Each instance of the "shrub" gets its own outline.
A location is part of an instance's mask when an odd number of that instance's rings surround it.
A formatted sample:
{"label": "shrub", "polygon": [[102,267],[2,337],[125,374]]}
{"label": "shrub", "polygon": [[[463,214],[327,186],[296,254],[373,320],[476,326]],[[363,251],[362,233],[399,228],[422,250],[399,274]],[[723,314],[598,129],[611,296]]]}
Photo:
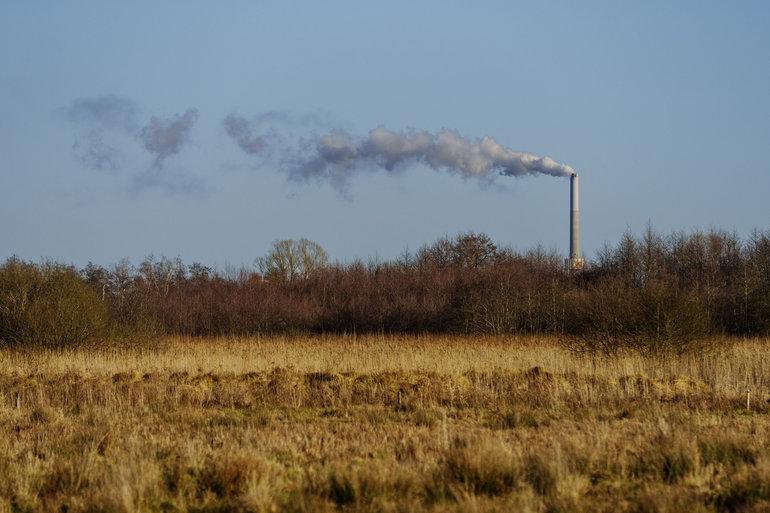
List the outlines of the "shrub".
{"label": "shrub", "polygon": [[0,265],[0,340],[10,345],[34,344],[52,346],[62,346],[81,342],[102,332],[106,323],[107,313],[104,305],[96,293],[84,283],[76,271],[70,267],[52,263],[36,265],[13,258]]}
{"label": "shrub", "polygon": [[576,303],[573,331],[574,335],[568,339],[572,347],[577,350],[613,354],[625,349],[635,350],[645,354],[673,352],[684,353],[701,348],[709,331],[708,313],[701,299],[694,293],[680,289],[672,283],[656,280],[638,286],[630,284],[619,278],[608,278],[591,287]]}

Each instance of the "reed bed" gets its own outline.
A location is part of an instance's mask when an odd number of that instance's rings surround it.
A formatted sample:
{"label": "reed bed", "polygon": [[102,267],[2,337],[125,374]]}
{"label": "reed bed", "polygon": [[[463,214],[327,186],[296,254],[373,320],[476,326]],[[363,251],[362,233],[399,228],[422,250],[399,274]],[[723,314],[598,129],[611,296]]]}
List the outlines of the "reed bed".
{"label": "reed bed", "polygon": [[195,338],[173,337],[138,343],[108,342],[72,349],[0,349],[0,511],[750,511],[770,509],[770,365],[767,340],[719,340],[708,353],[653,358],[629,354],[608,358],[574,355],[550,338],[399,336]]}

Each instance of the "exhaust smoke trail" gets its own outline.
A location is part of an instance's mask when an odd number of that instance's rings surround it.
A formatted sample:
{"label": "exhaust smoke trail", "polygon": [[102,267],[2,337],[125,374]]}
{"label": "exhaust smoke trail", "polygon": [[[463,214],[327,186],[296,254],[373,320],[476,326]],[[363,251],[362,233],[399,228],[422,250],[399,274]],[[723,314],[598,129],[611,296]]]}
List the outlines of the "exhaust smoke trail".
{"label": "exhaust smoke trail", "polygon": [[395,132],[380,126],[370,131],[367,137],[357,140],[342,132],[332,132],[319,138],[315,146],[315,153],[296,171],[303,176],[323,175],[341,170],[354,170],[359,167],[373,165],[389,171],[417,163],[424,164],[434,169],[451,171],[468,178],[487,178],[496,173],[507,176],[521,176],[531,174],[546,174],[554,176],[570,176],[576,172],[569,166],[559,163],[548,157],[542,157],[529,153],[514,151],[504,147],[488,136],[473,140],[462,136],[455,131],[445,129],[435,133],[420,131]]}
{"label": "exhaust smoke trail", "polygon": [[[336,188],[344,191],[351,177],[361,170],[375,168],[391,171],[401,170],[416,164],[422,164],[434,169],[455,173],[465,178],[492,180],[497,176],[518,176],[542,174],[563,177],[575,175],[574,169],[547,156],[543,157],[531,153],[515,151],[503,146],[489,136],[476,139],[463,137],[455,130],[443,129],[435,133],[414,130],[393,131],[381,126],[373,129],[364,137],[355,137],[342,130],[333,130],[298,143],[288,150],[284,149],[280,167],[287,171],[291,180],[304,181],[314,179],[327,180]],[[225,119],[226,131],[243,151],[252,155],[263,155],[271,147],[268,139],[255,133],[257,128],[244,118],[231,115]]]}
{"label": "exhaust smoke trail", "polygon": [[[352,177],[363,170],[379,169],[389,172],[401,171],[415,165],[422,165],[468,178],[492,181],[498,176],[520,176],[542,174],[567,177],[575,174],[574,169],[549,157],[513,150],[502,145],[491,137],[471,138],[460,135],[456,130],[442,129],[436,132],[409,130],[394,131],[379,125],[361,137],[333,127],[329,113],[318,111],[300,115],[275,109],[246,118],[234,113],[225,117],[222,122],[225,133],[245,154],[261,158],[261,164],[274,166],[286,172],[292,181],[322,180],[330,182],[335,189],[346,195]],[[134,188],[155,187],[186,192],[194,189],[195,185],[182,173],[173,173],[164,168],[167,159],[177,155],[190,144],[192,131],[199,118],[198,109],[190,108],[183,113],[164,118],[155,116],[143,127],[137,123],[139,109],[132,100],[112,95],[75,99],[68,108],[62,109],[65,118],[78,129],[73,148],[81,161],[89,168],[116,171],[127,161],[124,155],[133,153],[130,146],[138,143],[153,159],[150,168],[133,172]]]}

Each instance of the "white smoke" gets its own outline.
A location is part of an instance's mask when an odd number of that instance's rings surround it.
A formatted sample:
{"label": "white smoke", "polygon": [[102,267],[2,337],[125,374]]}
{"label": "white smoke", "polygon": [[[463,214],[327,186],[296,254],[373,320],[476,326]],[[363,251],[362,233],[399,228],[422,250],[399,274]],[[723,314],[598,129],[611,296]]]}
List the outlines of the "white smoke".
{"label": "white smoke", "polygon": [[[473,139],[464,137],[454,130],[443,129],[434,133],[426,131],[393,131],[381,126],[373,129],[364,137],[355,137],[344,131],[334,130],[302,142],[289,151],[284,151],[281,166],[287,170],[292,179],[300,181],[315,179],[329,180],[335,187],[345,190],[351,176],[363,169],[377,168],[392,171],[418,164],[426,165],[434,169],[455,173],[465,178],[492,180],[496,176],[518,176],[544,174],[560,177],[575,174],[574,168],[549,158],[506,148],[489,136]],[[224,121],[227,132],[244,152],[251,154],[265,154],[269,149],[268,139],[255,133],[255,127],[242,118],[230,116]]]}
{"label": "white smoke", "polygon": [[356,139],[344,132],[334,131],[319,137],[311,147],[310,154],[290,168],[291,176],[296,179],[325,178],[337,185],[344,185],[350,176],[360,169],[374,166],[390,171],[420,163],[437,170],[446,170],[467,178],[493,179],[495,175],[516,176],[543,174],[554,176],[569,176],[575,174],[574,168],[547,157],[512,150],[501,145],[492,138],[487,136],[477,139],[464,138],[455,131],[445,129],[435,133],[424,131],[395,132],[380,126],[370,131],[367,137]]}

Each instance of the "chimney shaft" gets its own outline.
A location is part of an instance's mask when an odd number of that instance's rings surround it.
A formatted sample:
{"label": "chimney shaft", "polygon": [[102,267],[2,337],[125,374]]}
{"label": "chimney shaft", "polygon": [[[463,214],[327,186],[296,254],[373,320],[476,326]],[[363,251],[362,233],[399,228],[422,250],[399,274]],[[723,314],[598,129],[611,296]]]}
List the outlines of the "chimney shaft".
{"label": "chimney shaft", "polygon": [[570,210],[570,250],[569,255],[571,259],[580,258],[579,235],[579,179],[577,174],[575,174],[570,177],[570,189],[571,193]]}
{"label": "chimney shaft", "polygon": [[581,256],[580,247],[579,205],[579,178],[577,174],[573,174],[570,178],[570,243],[568,264],[569,270],[578,270],[582,269],[584,265],[584,261]]}

